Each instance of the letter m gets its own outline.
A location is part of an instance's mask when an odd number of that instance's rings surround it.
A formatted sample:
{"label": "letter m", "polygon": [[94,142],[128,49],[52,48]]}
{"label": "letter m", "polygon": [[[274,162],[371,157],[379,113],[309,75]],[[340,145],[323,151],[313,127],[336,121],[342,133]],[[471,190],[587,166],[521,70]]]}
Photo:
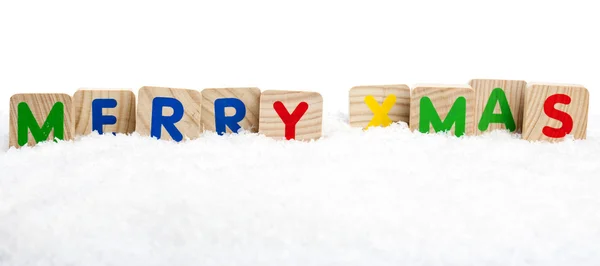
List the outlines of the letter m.
{"label": "letter m", "polygon": [[421,97],[420,103],[419,132],[428,133],[431,125],[436,133],[442,131],[450,131],[454,125],[455,129],[455,136],[461,136],[465,133],[466,121],[466,101],[465,97],[458,97],[447,114],[443,122],[429,97]]}
{"label": "letter m", "polygon": [[29,130],[37,143],[47,140],[53,130],[55,139],[64,139],[64,105],[61,101],[54,104],[42,126],[40,127],[28,104],[24,102],[18,103],[17,118],[17,142],[19,146],[25,146],[28,142],[28,136]]}

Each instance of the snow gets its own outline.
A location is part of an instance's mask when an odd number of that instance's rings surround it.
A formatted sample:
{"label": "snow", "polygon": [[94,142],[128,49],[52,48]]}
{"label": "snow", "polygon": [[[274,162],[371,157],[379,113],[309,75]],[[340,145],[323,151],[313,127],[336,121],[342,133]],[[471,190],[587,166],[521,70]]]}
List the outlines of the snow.
{"label": "snow", "polygon": [[[177,143],[136,136],[85,136],[73,142],[45,143],[34,148],[10,149],[0,155],[0,265],[480,265],[597,265],[600,261],[600,178],[600,139],[599,116],[592,117],[588,141],[569,140],[557,144],[528,142],[506,132],[498,131],[482,136],[457,138],[445,135],[427,135],[409,132],[405,123],[366,131],[349,127],[344,113],[332,113],[324,119],[325,137],[315,142],[280,141],[253,134],[219,136],[208,132],[199,139]],[[5,112],[0,123],[1,138],[6,144],[7,117]]]}

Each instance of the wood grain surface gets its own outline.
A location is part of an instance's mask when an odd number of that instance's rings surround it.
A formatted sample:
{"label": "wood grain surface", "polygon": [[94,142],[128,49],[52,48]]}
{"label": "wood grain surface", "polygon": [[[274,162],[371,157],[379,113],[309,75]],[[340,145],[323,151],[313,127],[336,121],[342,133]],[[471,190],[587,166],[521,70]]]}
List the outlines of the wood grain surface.
{"label": "wood grain surface", "polygon": [[[481,79],[472,79],[469,83],[475,92],[475,120],[476,124],[475,129],[475,134],[478,135],[495,130],[502,129],[507,129],[504,123],[491,123],[486,131],[481,131],[478,126],[485,108],[492,92],[496,88],[501,88],[504,92],[508,101],[516,127],[515,133],[521,133],[522,131],[524,106],[525,90],[527,84],[526,81],[518,80]],[[496,104],[494,111],[494,114],[501,114],[500,105]]]}
{"label": "wood grain surface", "polygon": [[369,124],[374,114],[365,102],[365,96],[373,96],[378,103],[381,105],[388,95],[395,95],[396,101],[392,108],[387,114],[390,119],[394,122],[402,122],[409,123],[410,113],[410,89],[407,85],[401,84],[396,85],[384,85],[362,86],[357,86],[350,89],[349,94],[349,122],[352,127],[359,127],[366,128]]}
{"label": "wood grain surface", "polygon": [[[209,88],[202,90],[202,95],[203,99],[202,106],[202,123],[204,131],[216,131],[214,103],[216,99],[225,98],[236,98],[242,101],[246,108],[246,114],[243,120],[238,123],[241,127],[243,129],[250,132],[258,132],[259,122],[259,118],[260,98],[261,92],[259,88],[249,87],[247,88]],[[235,109],[231,108],[226,108],[225,113],[226,116],[233,116],[235,113]],[[230,128],[226,127],[226,133],[232,133]]]}
{"label": "wood grain surface", "polygon": [[104,133],[120,133],[129,134],[135,132],[136,122],[136,102],[135,95],[131,90],[117,89],[80,89],[73,95],[73,102],[75,114],[75,135],[86,135],[92,133],[92,102],[97,99],[115,99],[117,102],[117,106],[113,108],[102,108],[102,114],[115,116],[117,120],[115,124],[102,126]]}
{"label": "wood grain surface", "polygon": [[[411,98],[410,129],[417,132],[419,128],[420,110],[420,99],[426,96],[430,98],[441,119],[444,120],[454,103],[459,97],[464,97],[466,100],[467,106],[466,114],[465,135],[473,135],[475,128],[475,119],[474,115],[475,111],[475,101],[474,90],[468,85],[455,85],[433,84],[424,84],[420,85],[416,85],[411,92]],[[430,124],[430,133],[436,132]],[[450,132],[455,135],[454,125]]]}
{"label": "wood grain surface", "polygon": [[532,83],[527,87],[525,95],[525,105],[523,129],[522,138],[531,141],[545,141],[554,142],[563,140],[565,138],[551,138],[544,135],[542,131],[544,127],[558,128],[562,127],[562,122],[547,116],[544,110],[544,104],[547,98],[556,94],[563,94],[568,95],[571,99],[570,104],[556,104],[554,108],[570,115],[573,121],[573,127],[570,133],[575,139],[585,139],[587,130],[589,99],[589,93],[587,89],[580,85]]}
{"label": "wood grain surface", "polygon": [[[136,132],[144,136],[150,136],[152,109],[152,102],[155,97],[167,97],[174,98],[182,103],[184,110],[184,114],[181,120],[175,124],[178,130],[183,134],[184,138],[194,139],[200,136],[201,128],[201,111],[202,97],[200,92],[196,90],[161,87],[155,87],[145,86],[140,89],[138,93],[138,104],[136,122]],[[161,130],[161,139],[168,140],[172,140],[172,138],[164,127]],[[163,108],[163,116],[169,116],[173,114],[172,108]]]}
{"label": "wood grain surface", "polygon": [[281,101],[287,109],[291,114],[301,102],[305,102],[309,105],[308,109],[296,125],[296,140],[306,140],[317,139],[322,136],[322,128],[323,100],[321,95],[316,92],[294,91],[282,91],[268,90],[261,93],[260,106],[259,133],[277,139],[285,139],[285,126],[281,119],[275,111],[273,106],[276,101]]}
{"label": "wood grain surface", "polygon": [[[17,127],[18,121],[18,105],[22,102],[27,103],[33,115],[37,121],[39,126],[42,127],[53,106],[58,102],[62,102],[64,106],[64,133],[63,140],[72,140],[74,137],[74,116],[72,100],[71,96],[67,94],[57,93],[35,93],[29,94],[15,94],[10,99],[9,136],[9,147],[21,147],[18,143],[18,131]],[[33,146],[37,143],[29,130],[27,146]],[[54,134],[52,131],[46,140],[54,140]]]}

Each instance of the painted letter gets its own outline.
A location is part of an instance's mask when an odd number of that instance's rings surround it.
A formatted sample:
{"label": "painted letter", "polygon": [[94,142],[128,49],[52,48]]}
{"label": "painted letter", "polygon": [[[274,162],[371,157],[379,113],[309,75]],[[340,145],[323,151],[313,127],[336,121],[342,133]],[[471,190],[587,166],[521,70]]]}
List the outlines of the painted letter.
{"label": "painted letter", "polygon": [[96,131],[100,134],[103,134],[103,125],[111,125],[116,124],[117,120],[116,116],[110,115],[104,116],[102,113],[103,108],[115,108],[117,105],[117,100],[110,98],[105,99],[96,99],[92,101],[92,131]]}
{"label": "painted letter", "polygon": [[[183,118],[184,113],[184,109],[182,103],[178,100],[174,98],[166,97],[154,97],[152,104],[151,132],[151,137],[161,138],[162,125],[170,135],[172,139],[178,142],[183,139],[183,135],[177,128],[175,124]],[[170,116],[163,116],[163,107],[169,107],[173,109],[173,114]]]}
{"label": "painted letter", "polygon": [[429,131],[430,123],[436,133],[442,131],[450,131],[454,124],[456,136],[461,136],[465,133],[466,121],[466,99],[462,96],[457,98],[444,120],[443,122],[429,97],[422,97],[420,100],[420,108],[419,131],[423,133],[428,133]]}
{"label": "painted letter", "polygon": [[300,102],[290,116],[287,110],[283,103],[278,101],[273,104],[275,110],[285,125],[285,135],[286,139],[290,140],[295,138],[295,127],[297,123],[300,119],[305,113],[308,109],[309,105],[305,102]]}
{"label": "painted letter", "polygon": [[548,97],[544,103],[544,113],[549,117],[561,121],[563,125],[559,128],[554,128],[546,126],[542,129],[542,133],[546,136],[552,138],[563,138],[572,131],[573,127],[573,119],[568,113],[555,109],[555,104],[565,104],[567,105],[571,103],[571,99],[568,95],[562,94],[555,94]]}
{"label": "painted letter", "polygon": [[37,144],[38,143],[47,140],[51,132],[54,131],[54,138],[62,140],[64,137],[64,104],[60,102],[55,103],[49,113],[41,128],[40,127],[27,103],[22,102],[18,104],[17,115],[17,132],[18,134],[17,139],[18,145],[23,146],[28,143],[28,135],[29,129]]}
{"label": "painted letter", "polygon": [[[478,129],[481,131],[486,131],[488,128],[490,123],[502,123],[510,132],[514,132],[516,129],[516,124],[513,118],[511,110],[507,99],[504,91],[500,88],[495,88],[491,93],[487,103],[485,107],[478,125]],[[499,104],[501,112],[500,114],[495,114],[494,110],[497,104]]]}
{"label": "painted letter", "polygon": [[396,102],[396,96],[392,94],[387,96],[384,100],[382,105],[380,106],[373,96],[370,95],[366,96],[364,100],[367,105],[374,115],[367,127],[377,126],[381,126],[385,127],[390,125],[393,121],[389,118],[388,113]]}
{"label": "painted letter", "polygon": [[[246,109],[244,103],[240,100],[236,98],[223,98],[215,100],[214,105],[215,124],[216,130],[219,135],[223,135],[226,131],[226,127],[230,128],[232,132],[237,133],[241,127],[238,123],[243,120],[246,114]],[[235,115],[231,116],[225,116],[225,107],[231,107],[235,109]]]}

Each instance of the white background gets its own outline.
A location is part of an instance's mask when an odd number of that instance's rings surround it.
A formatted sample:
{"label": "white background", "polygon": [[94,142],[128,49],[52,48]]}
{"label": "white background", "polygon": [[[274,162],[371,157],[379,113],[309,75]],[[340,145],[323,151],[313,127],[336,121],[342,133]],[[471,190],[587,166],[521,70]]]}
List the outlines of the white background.
{"label": "white background", "polygon": [[522,79],[528,81],[583,84],[592,94],[591,113],[599,113],[600,109],[593,105],[598,102],[599,70],[598,9],[593,1],[381,1],[124,1],[3,1],[0,7],[0,91],[6,108],[11,94],[21,92],[59,92],[72,93],[79,87],[138,88],[145,85],[154,85],[200,89],[208,87],[257,86],[263,89],[310,90],[322,92],[328,111],[346,110],[348,89],[354,85],[434,83],[465,83],[472,78]]}

